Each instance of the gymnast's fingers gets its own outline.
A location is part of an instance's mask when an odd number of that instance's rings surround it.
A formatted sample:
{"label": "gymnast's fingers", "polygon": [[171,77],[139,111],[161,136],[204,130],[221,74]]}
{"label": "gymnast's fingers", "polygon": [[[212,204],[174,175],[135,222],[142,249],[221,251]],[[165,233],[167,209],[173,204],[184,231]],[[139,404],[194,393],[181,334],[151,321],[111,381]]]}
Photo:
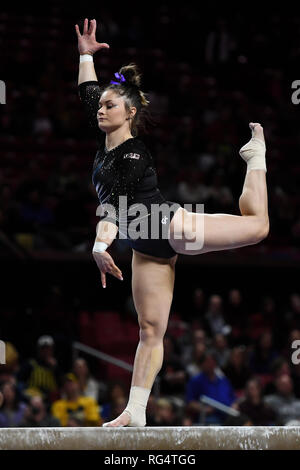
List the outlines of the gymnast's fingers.
{"label": "gymnast's fingers", "polygon": [[106,288],[106,275],[105,273],[101,271],[101,280],[103,288]]}
{"label": "gymnast's fingers", "polygon": [[86,17],[84,21],[83,34],[87,34],[88,32],[88,20]]}
{"label": "gymnast's fingers", "polygon": [[94,19],[92,20],[91,21],[91,29],[90,34],[95,36],[96,31],[97,27],[97,24],[95,19]]}
{"label": "gymnast's fingers", "polygon": [[78,38],[81,37],[81,33],[80,32],[79,27],[76,23],[75,27],[76,33]]}
{"label": "gymnast's fingers", "polygon": [[114,275],[117,278],[121,280],[123,280],[122,273],[120,269],[114,264],[111,267],[111,269],[110,274]]}
{"label": "gymnast's fingers", "polygon": [[90,20],[90,23],[88,29],[88,33],[90,36],[93,32],[94,22],[94,20]]}

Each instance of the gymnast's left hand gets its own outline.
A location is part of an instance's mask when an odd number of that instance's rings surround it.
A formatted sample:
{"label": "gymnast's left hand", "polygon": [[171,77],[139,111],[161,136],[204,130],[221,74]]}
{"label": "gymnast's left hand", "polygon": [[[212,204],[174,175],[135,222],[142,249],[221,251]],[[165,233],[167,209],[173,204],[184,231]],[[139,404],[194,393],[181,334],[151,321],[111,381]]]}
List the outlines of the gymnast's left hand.
{"label": "gymnast's left hand", "polygon": [[122,273],[120,269],[116,266],[113,259],[110,254],[106,251],[105,251],[101,253],[95,252],[93,252],[93,256],[100,271],[101,275],[101,280],[103,288],[107,287],[106,286],[106,274],[108,273],[114,276],[119,280],[123,280]]}

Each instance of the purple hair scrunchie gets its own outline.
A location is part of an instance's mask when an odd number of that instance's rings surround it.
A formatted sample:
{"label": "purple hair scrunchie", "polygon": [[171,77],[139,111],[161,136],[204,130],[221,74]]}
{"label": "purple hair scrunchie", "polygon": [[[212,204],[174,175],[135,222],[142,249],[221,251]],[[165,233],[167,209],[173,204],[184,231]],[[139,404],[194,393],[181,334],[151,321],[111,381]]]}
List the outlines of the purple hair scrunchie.
{"label": "purple hair scrunchie", "polygon": [[124,76],[122,75],[124,74],[120,74],[117,72],[113,75],[116,77],[118,81],[111,80],[110,83],[113,84],[121,85],[124,82],[126,82],[126,80]]}

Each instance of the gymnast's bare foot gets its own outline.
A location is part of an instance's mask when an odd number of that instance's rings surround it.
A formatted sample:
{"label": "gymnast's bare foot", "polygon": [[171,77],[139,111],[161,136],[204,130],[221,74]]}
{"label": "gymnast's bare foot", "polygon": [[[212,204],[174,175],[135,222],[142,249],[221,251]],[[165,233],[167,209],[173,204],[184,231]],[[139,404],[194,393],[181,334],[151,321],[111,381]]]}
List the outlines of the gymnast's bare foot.
{"label": "gymnast's bare foot", "polygon": [[128,426],[129,422],[130,424],[130,418],[131,420],[129,413],[128,413],[124,411],[120,416],[113,420],[109,422],[103,424],[103,427],[119,427]]}
{"label": "gymnast's bare foot", "polygon": [[252,138],[258,138],[256,139],[263,141],[265,144],[264,134],[262,126],[261,127],[260,123],[253,123],[251,122],[250,121],[249,126],[252,132]]}

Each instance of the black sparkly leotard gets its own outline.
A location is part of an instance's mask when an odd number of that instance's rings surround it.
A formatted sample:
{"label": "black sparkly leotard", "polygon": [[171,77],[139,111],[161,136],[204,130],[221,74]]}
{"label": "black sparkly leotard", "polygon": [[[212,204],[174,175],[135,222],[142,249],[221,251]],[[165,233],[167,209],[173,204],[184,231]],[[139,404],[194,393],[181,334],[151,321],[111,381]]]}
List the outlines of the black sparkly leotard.
{"label": "black sparkly leotard", "polygon": [[[176,254],[163,233],[165,234],[171,220],[180,205],[171,201],[166,201],[158,188],[157,175],[152,156],[142,141],[136,137],[131,138],[109,151],[105,149],[105,133],[98,127],[97,114],[100,96],[100,84],[96,81],[86,81],[79,85],[79,96],[85,108],[90,126],[94,130],[97,142],[97,152],[93,163],[92,180],[98,195],[100,206],[97,213],[100,217],[117,225],[119,229],[117,238],[124,241],[128,245],[138,251],[158,257],[170,258]],[[128,224],[135,220],[135,227],[142,218],[146,219],[147,231],[147,237],[132,238],[128,229]],[[151,238],[151,214],[153,210],[153,204],[165,208],[167,212],[162,211],[158,221],[159,236]],[[144,212],[138,212],[139,216],[128,210],[136,208],[142,203]],[[120,205],[120,196],[127,196],[126,206]],[[115,209],[112,211],[106,209],[111,205]],[[141,234],[145,231],[141,227]]]}

